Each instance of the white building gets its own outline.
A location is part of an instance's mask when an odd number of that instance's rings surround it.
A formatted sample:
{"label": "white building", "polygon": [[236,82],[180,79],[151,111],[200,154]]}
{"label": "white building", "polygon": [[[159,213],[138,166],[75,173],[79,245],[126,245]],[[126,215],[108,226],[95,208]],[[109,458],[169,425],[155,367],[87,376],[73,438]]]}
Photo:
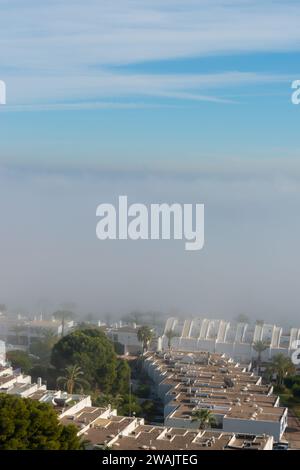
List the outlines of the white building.
{"label": "white building", "polygon": [[209,409],[215,418],[215,426],[225,432],[256,434],[265,434],[273,436],[275,440],[280,440],[287,425],[287,408],[279,406],[279,397],[272,394],[273,386],[262,384],[261,377],[255,375],[247,366],[243,366],[224,355],[199,352],[193,353],[173,352],[169,354],[158,354],[148,353],[144,361],[144,368],[156,385],[157,393],[164,403],[164,422],[165,426],[190,429],[197,429],[200,423],[192,418],[196,410]]}
{"label": "white building", "polygon": [[245,323],[237,323],[219,319],[197,318],[182,320],[172,317],[167,320],[162,341],[162,346],[164,350],[168,350],[168,338],[164,335],[168,331],[173,331],[176,335],[172,340],[172,346],[175,350],[186,351],[204,351],[220,353],[224,353],[233,358],[241,362],[249,361],[258,355],[253,348],[254,343],[258,341],[266,342],[267,348],[262,354],[262,360],[268,360],[276,354],[281,353],[289,357],[297,348],[298,341],[300,346],[300,328],[292,328],[288,331],[279,326],[271,324],[257,324],[253,325]]}
{"label": "white building", "polygon": [[142,345],[137,336],[138,330],[140,328],[135,325],[131,326],[128,325],[124,326],[117,326],[113,328],[109,328],[105,330],[108,337],[115,343],[119,343],[123,348],[123,355],[133,355],[138,354],[142,352]]}
{"label": "white building", "polygon": [[[24,319],[12,319],[5,316],[0,316],[0,340],[5,341],[6,343],[7,350],[15,349],[26,350],[28,349],[31,343],[44,337],[45,331],[49,331],[58,336],[62,334],[62,327],[61,322],[54,319],[50,320],[43,320],[40,315],[32,320]],[[74,325],[73,320],[65,322],[64,331],[66,335]]]}
{"label": "white building", "polygon": [[[88,449],[100,449],[109,447],[114,450],[168,450],[186,449],[201,450],[240,450],[244,449],[271,450],[273,446],[273,434],[267,435],[263,433],[256,435],[255,430],[250,434],[243,431],[243,435],[229,431],[183,429],[187,424],[182,421],[182,426],[178,428],[171,426],[159,426],[145,425],[143,418],[123,416],[117,416],[117,411],[109,406],[101,408],[92,406],[91,399],[89,395],[71,394],[58,390],[48,390],[39,378],[37,383],[31,383],[31,376],[25,376],[19,372],[13,371],[11,367],[4,364],[0,368],[0,393],[6,393],[50,404],[56,411],[60,422],[65,425],[72,424],[78,428],[77,435],[82,437],[88,444]],[[152,368],[148,358],[149,372]],[[226,427],[230,427],[229,421]]]}
{"label": "white building", "polygon": [[[87,407],[91,407],[91,398],[89,395],[77,394],[69,394],[66,392],[59,390],[47,390],[46,385],[42,384],[42,379],[38,378],[37,383],[32,383],[30,375],[25,375],[19,371],[13,370],[13,368],[7,365],[0,366],[0,393],[3,393],[11,395],[16,395],[23,398],[28,398],[52,405],[57,411],[60,420],[66,416],[72,416]],[[103,417],[115,412],[108,407],[103,411]],[[105,414],[105,410],[108,412]]]}
{"label": "white building", "polygon": [[6,360],[6,349],[5,342],[0,340],[0,366],[3,366],[5,364]]}

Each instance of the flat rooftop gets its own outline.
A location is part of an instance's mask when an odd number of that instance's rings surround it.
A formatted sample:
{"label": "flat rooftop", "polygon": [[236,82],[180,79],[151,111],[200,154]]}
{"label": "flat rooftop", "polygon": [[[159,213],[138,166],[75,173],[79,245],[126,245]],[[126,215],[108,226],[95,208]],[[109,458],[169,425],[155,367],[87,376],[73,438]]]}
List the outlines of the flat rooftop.
{"label": "flat rooftop", "polygon": [[[144,425],[140,425],[131,433],[118,439],[110,448],[114,450],[192,450],[230,450],[229,443],[233,443],[234,434],[221,432],[207,431],[195,431],[178,428],[170,428]],[[237,438],[236,447],[243,448],[243,442],[248,441],[248,447],[255,442],[254,448],[263,450],[270,438],[266,436],[249,436],[242,438]]]}
{"label": "flat rooftop", "polygon": [[84,434],[84,438],[90,442],[94,445],[103,445],[110,441],[130,425],[130,424],[136,419],[132,417],[114,416],[109,419],[98,419]]}
{"label": "flat rooftop", "polygon": [[62,424],[68,425],[69,424],[73,424],[79,428],[83,428],[90,424],[94,422],[103,415],[103,413],[108,410],[106,408],[92,407],[85,407],[75,414],[65,416],[60,420]]}
{"label": "flat rooftop", "polygon": [[189,353],[175,351],[168,354],[147,353],[146,359],[156,371],[156,381],[161,390],[166,390],[162,387],[168,386],[169,390],[166,394],[169,406],[173,407],[173,411],[169,414],[169,418],[191,420],[194,411],[203,408],[208,408],[216,415],[221,415],[237,419],[264,421],[280,421],[286,412],[286,408],[278,406],[278,396],[272,394],[272,386],[261,384],[261,378],[243,366],[224,355],[203,352]]}

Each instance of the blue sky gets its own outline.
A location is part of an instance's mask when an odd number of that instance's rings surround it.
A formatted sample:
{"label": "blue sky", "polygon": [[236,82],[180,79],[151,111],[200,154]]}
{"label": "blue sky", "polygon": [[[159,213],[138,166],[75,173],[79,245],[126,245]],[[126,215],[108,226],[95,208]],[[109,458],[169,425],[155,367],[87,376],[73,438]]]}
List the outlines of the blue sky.
{"label": "blue sky", "polygon": [[[240,312],[280,319],[284,310],[286,318],[295,319],[298,311],[298,292],[295,281],[300,275],[297,257],[300,226],[296,216],[300,201],[299,131],[300,107],[291,104],[291,82],[300,78],[300,2],[291,0],[72,0],[67,2],[59,0],[0,0],[0,78],[7,84],[7,105],[0,107],[0,180],[2,191],[0,207],[3,229],[0,236],[6,275],[0,278],[3,300],[16,306],[34,306],[41,296],[53,303],[73,299],[85,309],[119,311],[134,308],[213,312],[229,316]],[[206,206],[207,235],[205,249],[193,257],[186,254],[180,244],[102,245],[95,240],[95,208],[101,202],[115,200],[119,194],[126,194],[135,202],[203,202]]]}
{"label": "blue sky", "polygon": [[1,78],[7,82],[7,107],[0,110],[1,158],[10,163],[25,161],[38,165],[85,164],[95,167],[133,165],[170,167],[173,162],[180,167],[183,152],[185,166],[201,166],[201,159],[230,155],[237,157],[271,157],[284,151],[295,156],[297,151],[297,110],[290,105],[291,81],[300,77],[299,62],[300,34],[297,21],[300,11],[299,1],[252,0],[145,1],[125,0],[113,2],[89,0],[83,4],[77,0],[42,2],[37,1],[1,0],[0,65]]}

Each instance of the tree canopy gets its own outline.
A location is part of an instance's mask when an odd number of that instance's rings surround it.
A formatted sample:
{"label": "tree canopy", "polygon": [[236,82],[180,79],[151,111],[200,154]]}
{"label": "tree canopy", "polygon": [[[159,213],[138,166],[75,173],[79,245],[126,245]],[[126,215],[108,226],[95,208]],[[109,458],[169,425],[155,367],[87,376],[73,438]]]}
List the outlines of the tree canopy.
{"label": "tree canopy", "polygon": [[33,363],[28,353],[20,350],[13,350],[7,352],[6,355],[7,360],[9,361],[14,369],[20,368],[21,369],[23,373],[27,374],[29,373],[31,368],[32,368]]}
{"label": "tree canopy", "polygon": [[165,336],[167,337],[168,341],[168,349],[171,350],[172,343],[172,339],[176,337],[178,337],[178,333],[177,333],[173,330],[170,329],[165,332]]}
{"label": "tree canopy", "polygon": [[117,378],[113,385],[112,390],[114,393],[127,394],[129,391],[129,384],[131,373],[131,371],[127,361],[119,359],[117,361],[117,366],[116,370]]}
{"label": "tree canopy", "polygon": [[202,408],[204,409],[199,409],[193,412],[192,419],[193,422],[198,422],[199,424],[199,428],[201,429],[205,429],[205,428],[214,426],[216,423],[216,419],[212,412],[208,409]]}
{"label": "tree canopy", "polygon": [[54,345],[59,339],[57,335],[53,331],[49,330],[45,330],[43,333],[43,337],[31,343],[29,349],[30,353],[37,357],[44,366],[49,366],[50,362],[51,352]]}
{"label": "tree canopy", "polygon": [[276,383],[279,387],[280,386],[282,385],[285,377],[294,373],[295,371],[295,367],[290,358],[283,355],[283,354],[279,353],[279,354],[274,355],[270,364],[268,368],[271,373],[276,375]]}
{"label": "tree canopy", "polygon": [[56,413],[49,404],[41,403],[37,401],[4,394],[0,394],[0,450],[78,450],[83,448],[83,444],[77,434],[77,428],[73,425],[65,426],[59,423]]}
{"label": "tree canopy", "polygon": [[62,370],[71,365],[78,365],[83,372],[83,376],[93,390],[97,389],[107,393],[111,391],[117,376],[118,364],[117,357],[112,344],[103,332],[97,329],[86,328],[88,329],[77,330],[62,338],[54,345],[51,357],[51,362],[57,369]]}

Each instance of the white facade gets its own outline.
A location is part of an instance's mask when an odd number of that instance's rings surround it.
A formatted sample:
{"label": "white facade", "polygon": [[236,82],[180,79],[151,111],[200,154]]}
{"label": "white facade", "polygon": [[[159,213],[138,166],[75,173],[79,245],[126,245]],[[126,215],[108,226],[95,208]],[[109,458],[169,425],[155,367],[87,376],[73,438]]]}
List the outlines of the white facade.
{"label": "white facade", "polygon": [[125,327],[114,328],[107,330],[107,334],[110,339],[114,342],[119,343],[124,347],[124,354],[137,354],[142,352],[142,345],[137,336],[138,328],[131,327],[127,326],[123,326]]}
{"label": "white facade", "polygon": [[[257,404],[244,405],[245,411],[242,412],[241,416],[237,417],[235,415],[237,409],[234,403],[218,403],[218,399],[214,404],[201,405],[201,407],[212,409],[217,423],[224,432],[229,432],[251,434],[257,435],[262,434],[273,436],[275,440],[280,440],[287,426],[287,408],[279,408],[279,398],[274,395],[273,405],[260,409]],[[150,355],[144,362],[144,367],[146,372],[156,385],[156,390],[158,395],[164,403],[164,426],[189,429],[197,429],[199,425],[197,422],[192,420],[190,414],[178,414],[177,411],[182,404],[178,390],[179,382],[175,386],[172,377],[176,372],[176,364],[167,372],[166,368],[161,366],[161,360]],[[180,360],[181,365],[186,364],[192,355],[188,356],[183,355]],[[261,384],[261,378],[258,376],[254,386],[263,387],[267,387]],[[272,386],[265,391],[266,396],[270,396],[272,392]],[[201,396],[201,386],[198,384],[199,396]],[[253,406],[253,410],[249,414],[249,407]],[[199,400],[195,400],[195,408],[197,405]],[[196,379],[197,375],[190,375],[192,377]],[[246,374],[247,368],[243,369]],[[228,361],[234,363],[230,358]]]}
{"label": "white facade", "polygon": [[5,365],[6,359],[6,349],[5,342],[0,340],[0,365]]}
{"label": "white facade", "polygon": [[287,408],[285,414],[281,417],[279,421],[257,420],[234,418],[228,417],[225,415],[223,419],[223,428],[224,432],[229,432],[233,430],[238,433],[259,434],[265,434],[270,435],[274,437],[275,441],[280,441],[281,438],[286,428],[287,424]]}
{"label": "white facade", "polygon": [[257,356],[253,348],[253,344],[257,341],[263,341],[268,345],[267,349],[262,353],[262,360],[268,360],[276,354],[280,353],[290,356],[297,348],[297,341],[300,341],[300,328],[291,328],[290,331],[286,331],[280,326],[269,324],[258,324],[252,325],[244,323],[235,323],[220,319],[195,318],[191,319],[182,320],[172,317],[167,320],[162,341],[162,346],[164,350],[168,350],[168,340],[164,333],[171,330],[178,335],[172,339],[172,348],[176,350],[193,352],[194,351],[205,351],[213,353],[224,353],[233,358],[241,362],[248,361]]}
{"label": "white facade", "polygon": [[[55,335],[60,336],[62,332],[62,326],[60,321],[54,320],[45,320],[38,318],[31,320],[19,319],[21,320],[7,318],[8,317],[4,317],[0,317],[0,340],[5,341],[7,350],[15,350],[13,349],[27,350],[32,342],[40,339],[44,337],[45,330],[52,331]],[[64,331],[66,335],[74,325],[74,321],[65,321]]]}

